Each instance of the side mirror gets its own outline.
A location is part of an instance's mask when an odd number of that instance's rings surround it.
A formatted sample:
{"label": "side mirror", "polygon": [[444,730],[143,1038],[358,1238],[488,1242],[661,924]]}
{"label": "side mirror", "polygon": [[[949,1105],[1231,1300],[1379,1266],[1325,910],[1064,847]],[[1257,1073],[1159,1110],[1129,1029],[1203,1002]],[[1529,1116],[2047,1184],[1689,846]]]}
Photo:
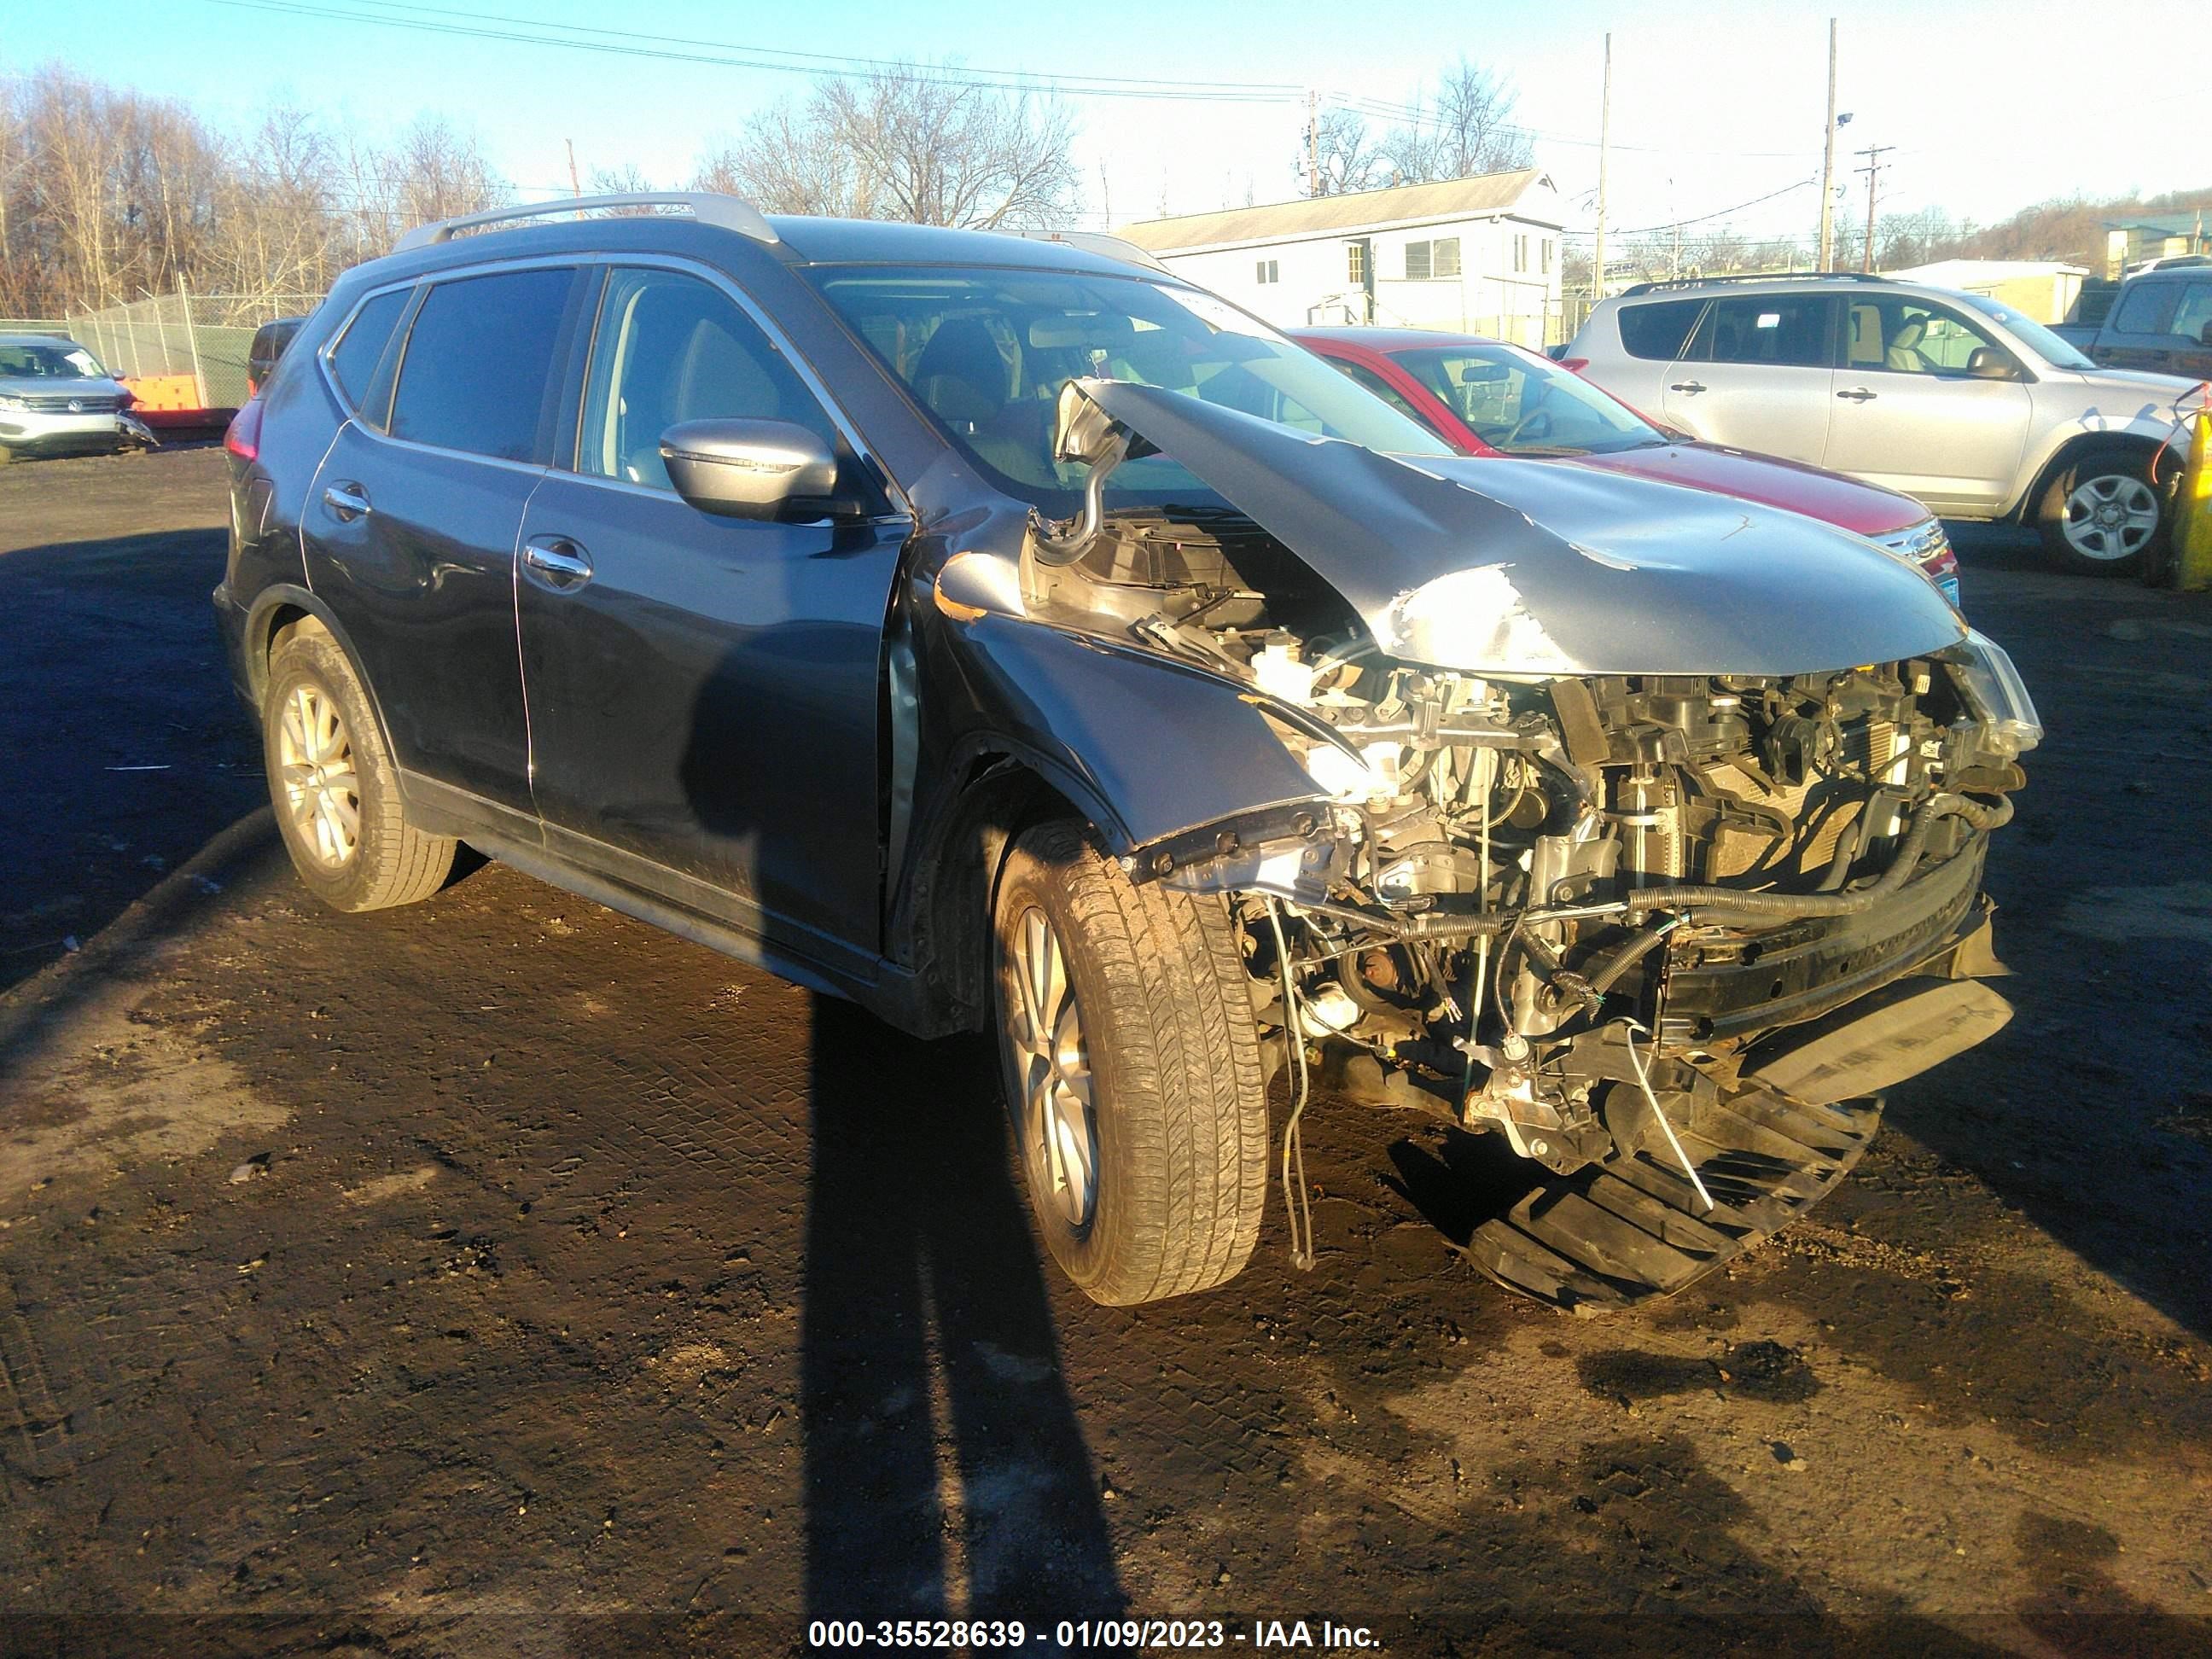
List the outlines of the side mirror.
{"label": "side mirror", "polygon": [[2208,321],[2200,331],[2199,343],[2207,347],[2212,347],[2212,321]]}
{"label": "side mirror", "polygon": [[1996,380],[2014,381],[2023,378],[2019,367],[2008,357],[1991,347],[1981,347],[1975,349],[1970,356],[1967,371],[1969,377]]}
{"label": "side mirror", "polygon": [[672,426],[662,434],[659,449],[678,494],[692,507],[716,515],[773,520],[798,502],[819,502],[826,514],[851,506],[835,501],[838,470],[836,454],[819,435],[799,425],[775,420],[733,417],[690,421]]}

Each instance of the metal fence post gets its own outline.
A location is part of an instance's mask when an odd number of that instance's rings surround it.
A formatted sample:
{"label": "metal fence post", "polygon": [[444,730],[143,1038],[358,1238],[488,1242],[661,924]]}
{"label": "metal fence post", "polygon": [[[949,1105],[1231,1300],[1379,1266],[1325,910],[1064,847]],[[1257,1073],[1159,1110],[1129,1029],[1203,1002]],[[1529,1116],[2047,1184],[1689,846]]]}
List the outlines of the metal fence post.
{"label": "metal fence post", "polygon": [[200,356],[197,335],[191,314],[190,299],[184,276],[180,271],[176,278],[179,295],[182,306],[187,341],[191,353],[198,408],[204,410],[209,407],[207,386]]}

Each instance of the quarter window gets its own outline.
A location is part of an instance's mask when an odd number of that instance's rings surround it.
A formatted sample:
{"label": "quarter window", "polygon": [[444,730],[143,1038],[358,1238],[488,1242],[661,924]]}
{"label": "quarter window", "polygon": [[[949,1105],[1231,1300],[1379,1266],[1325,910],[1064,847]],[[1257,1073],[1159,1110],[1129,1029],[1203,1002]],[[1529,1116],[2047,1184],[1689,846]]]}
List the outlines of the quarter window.
{"label": "quarter window", "polygon": [[1829,335],[1833,301],[1822,295],[1789,294],[1743,296],[1715,301],[1686,356],[1690,361],[1771,366],[1826,367],[1830,363]]}
{"label": "quarter window", "polygon": [[566,269],[538,269],[463,278],[433,286],[410,331],[396,392],[391,429],[396,438],[509,460],[531,461],[542,459],[539,440],[547,385],[574,272]]}
{"label": "quarter window", "polygon": [[2124,295],[2109,325],[2114,332],[2135,334],[2155,334],[2166,332],[2179,285],[2155,282],[2135,283]]}
{"label": "quarter window", "polygon": [[801,425],[837,448],[838,436],[824,411],[757,324],[727,295],[704,281],[678,273],[646,270],[617,270],[610,277],[600,305],[579,435],[577,471],[665,490],[673,489],[659,447],[664,432],[678,423],[698,419],[743,417],[776,420]]}
{"label": "quarter window", "polygon": [[1630,356],[1644,360],[1674,361],[1681,355],[1705,302],[1703,299],[1623,306],[1617,313],[1623,347]]}
{"label": "quarter window", "polygon": [[402,289],[373,297],[360,307],[327,359],[332,375],[349,403],[357,410],[365,410],[380,361],[411,291]]}

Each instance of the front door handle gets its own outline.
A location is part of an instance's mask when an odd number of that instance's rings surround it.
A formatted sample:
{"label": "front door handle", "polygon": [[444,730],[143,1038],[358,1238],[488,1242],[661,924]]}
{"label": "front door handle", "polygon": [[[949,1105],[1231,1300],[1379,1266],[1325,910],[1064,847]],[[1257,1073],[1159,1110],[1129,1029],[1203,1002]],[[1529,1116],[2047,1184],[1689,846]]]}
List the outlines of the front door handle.
{"label": "front door handle", "polygon": [[1699,393],[1707,389],[1702,383],[1692,380],[1670,384],[1668,390],[1691,394]]}
{"label": "front door handle", "polygon": [[349,522],[371,512],[370,503],[362,486],[349,480],[332,483],[324,492],[323,503],[342,521]]}
{"label": "front door handle", "polygon": [[1878,394],[1866,388],[1852,388],[1838,391],[1835,395],[1839,398],[1862,403],[1875,399]]}
{"label": "front door handle", "polygon": [[572,592],[590,581],[593,568],[586,550],[573,540],[558,535],[533,538],[523,548],[522,559],[526,571],[536,583],[553,592]]}

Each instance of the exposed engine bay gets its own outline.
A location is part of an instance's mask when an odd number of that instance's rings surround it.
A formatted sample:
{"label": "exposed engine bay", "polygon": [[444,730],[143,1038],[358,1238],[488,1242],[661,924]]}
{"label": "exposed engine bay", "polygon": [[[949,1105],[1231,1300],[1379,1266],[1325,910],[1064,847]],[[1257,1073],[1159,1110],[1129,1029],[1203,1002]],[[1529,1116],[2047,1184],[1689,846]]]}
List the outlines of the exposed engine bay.
{"label": "exposed engine bay", "polygon": [[[2039,738],[2032,706],[2003,653],[1978,636],[1927,656],[1790,675],[1476,675],[1397,659],[1279,542],[1235,514],[1166,510],[1110,515],[1030,569],[1031,615],[1066,617],[1240,681],[1327,798],[1276,825],[1211,832],[1138,855],[1137,877],[1227,896],[1243,927],[1255,1004],[1304,1094],[1310,1066],[1337,1094],[1439,1115],[1563,1176],[1638,1153],[1687,1177],[1692,1216],[1719,1206],[1685,1146],[1699,1116],[1741,1091],[1763,1038],[1825,1015],[1908,973],[1961,978],[1990,969],[1979,880],[1987,832],[2009,819],[2019,754]],[[1905,1067],[1865,1056],[1792,1093],[1794,1106],[1818,1108],[1911,1073],[1988,1033],[1984,1028]]]}

